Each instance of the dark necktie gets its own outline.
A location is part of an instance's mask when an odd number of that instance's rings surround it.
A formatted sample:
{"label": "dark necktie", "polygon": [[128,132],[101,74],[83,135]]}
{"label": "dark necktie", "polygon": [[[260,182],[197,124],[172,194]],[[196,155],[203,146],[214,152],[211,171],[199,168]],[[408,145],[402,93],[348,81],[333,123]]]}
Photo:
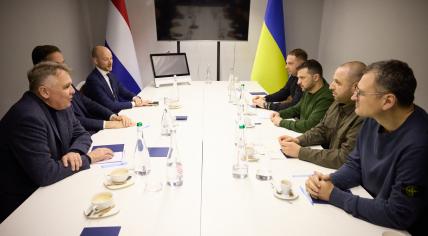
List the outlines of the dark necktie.
{"label": "dark necktie", "polygon": [[107,73],[107,77],[109,78],[110,86],[112,93],[113,96],[115,101],[116,101],[118,100],[115,92],[113,88],[113,82],[112,78],[111,73]]}

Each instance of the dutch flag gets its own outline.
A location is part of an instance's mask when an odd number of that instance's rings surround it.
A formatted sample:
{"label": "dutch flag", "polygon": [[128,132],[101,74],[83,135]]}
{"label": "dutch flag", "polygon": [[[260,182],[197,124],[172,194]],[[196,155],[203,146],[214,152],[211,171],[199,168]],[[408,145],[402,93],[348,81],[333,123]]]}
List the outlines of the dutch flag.
{"label": "dutch flag", "polygon": [[127,12],[126,5],[124,0],[109,0],[107,23],[106,41],[105,44],[110,50],[113,56],[113,66],[112,71],[117,77],[121,84],[125,86],[129,90],[137,94],[141,91],[142,86],[142,82],[136,55]]}

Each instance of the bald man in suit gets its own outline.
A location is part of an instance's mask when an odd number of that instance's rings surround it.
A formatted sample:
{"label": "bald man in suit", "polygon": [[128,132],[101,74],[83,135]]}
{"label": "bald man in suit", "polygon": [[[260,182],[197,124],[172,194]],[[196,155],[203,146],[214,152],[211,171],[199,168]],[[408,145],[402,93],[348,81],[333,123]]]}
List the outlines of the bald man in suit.
{"label": "bald man in suit", "polygon": [[152,101],[142,99],[135,94],[126,89],[117,79],[115,75],[111,73],[113,64],[112,54],[110,50],[103,46],[95,46],[92,52],[92,59],[96,67],[88,76],[82,92],[87,96],[108,108],[114,112],[118,112],[123,109],[129,109],[133,107],[150,106]]}

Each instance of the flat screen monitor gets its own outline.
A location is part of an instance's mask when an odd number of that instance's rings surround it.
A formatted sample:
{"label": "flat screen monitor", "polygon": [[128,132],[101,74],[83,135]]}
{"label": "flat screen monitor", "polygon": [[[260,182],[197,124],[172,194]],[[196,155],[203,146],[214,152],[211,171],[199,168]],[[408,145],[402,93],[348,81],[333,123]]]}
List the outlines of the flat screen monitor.
{"label": "flat screen monitor", "polygon": [[171,77],[175,75],[180,76],[190,75],[189,67],[188,66],[187,57],[185,53],[168,53],[164,54],[150,54],[151,62],[152,67],[154,76],[156,78]]}
{"label": "flat screen monitor", "polygon": [[162,41],[203,40],[229,40],[248,41],[248,35],[250,8],[250,0],[155,0],[155,10],[156,20],[157,40]]}

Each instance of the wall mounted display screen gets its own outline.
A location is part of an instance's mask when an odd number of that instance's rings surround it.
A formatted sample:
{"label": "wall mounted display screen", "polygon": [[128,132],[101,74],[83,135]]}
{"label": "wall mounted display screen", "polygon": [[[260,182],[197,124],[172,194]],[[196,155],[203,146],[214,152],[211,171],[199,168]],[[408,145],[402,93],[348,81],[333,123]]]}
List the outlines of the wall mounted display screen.
{"label": "wall mounted display screen", "polygon": [[194,40],[229,40],[248,41],[248,34],[250,10],[250,0],[155,0],[155,10],[156,20],[157,38],[160,42],[164,40],[171,41]]}

